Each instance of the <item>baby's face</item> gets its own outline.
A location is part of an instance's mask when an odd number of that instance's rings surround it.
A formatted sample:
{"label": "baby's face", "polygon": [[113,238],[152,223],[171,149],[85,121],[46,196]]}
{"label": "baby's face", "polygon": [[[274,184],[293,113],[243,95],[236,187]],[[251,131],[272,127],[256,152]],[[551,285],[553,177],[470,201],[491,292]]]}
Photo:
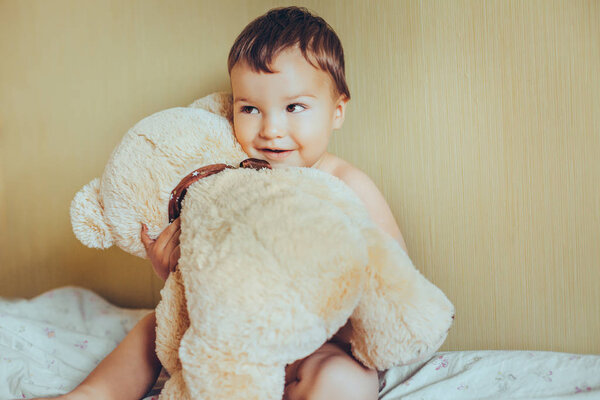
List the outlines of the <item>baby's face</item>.
{"label": "baby's face", "polygon": [[245,153],[250,157],[266,160],[275,168],[292,166],[303,167],[317,167],[325,155],[332,130],[340,128],[343,122],[345,106],[347,101],[343,95],[333,100],[332,80],[326,72],[315,68],[308,63],[297,47],[282,52],[274,59],[270,67],[275,73],[253,72],[246,63],[237,63],[232,69],[230,74],[233,97],[234,132]]}

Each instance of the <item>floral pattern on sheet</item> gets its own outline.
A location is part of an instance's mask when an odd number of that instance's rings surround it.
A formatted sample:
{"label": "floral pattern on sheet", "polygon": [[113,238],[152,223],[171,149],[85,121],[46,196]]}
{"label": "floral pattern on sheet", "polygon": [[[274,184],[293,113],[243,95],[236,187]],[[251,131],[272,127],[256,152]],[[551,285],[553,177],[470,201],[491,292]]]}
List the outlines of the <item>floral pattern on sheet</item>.
{"label": "floral pattern on sheet", "polygon": [[138,310],[117,308],[91,291],[76,287],[64,287],[47,292],[30,300],[0,298],[0,382],[7,383],[0,386],[0,399],[43,397],[66,393],[71,390],[88,375],[91,370],[118,344],[139,319],[152,310]]}
{"label": "floral pattern on sheet", "polygon": [[582,388],[576,386],[575,389],[575,393],[590,392],[592,391],[592,389],[591,387],[586,385],[582,385]]}
{"label": "floral pattern on sheet", "polygon": [[[137,321],[152,310],[134,310],[115,307],[89,290],[75,287],[67,287],[50,291],[30,300],[0,298],[0,382],[8,384],[0,384],[0,399],[29,398],[39,396],[52,396],[68,392],[84,379],[103,358],[118,344]],[[476,399],[485,398],[501,399],[523,398],[600,399],[600,356],[545,352],[517,351],[463,351],[438,353],[425,362],[393,368],[380,374],[380,400]],[[157,383],[143,400],[158,400],[158,394],[168,375],[163,370]]]}
{"label": "floral pattern on sheet", "polygon": [[385,372],[382,377],[384,384],[380,391],[380,400],[466,399],[479,399],[483,398],[504,399],[525,398],[600,399],[600,355],[578,355],[550,352],[512,351],[464,351],[462,352],[441,352],[436,354],[426,362],[393,368]]}
{"label": "floral pattern on sheet", "polygon": [[433,365],[435,366],[435,370],[437,371],[443,368],[447,368],[448,366],[448,359],[442,355],[438,356],[433,358]]}
{"label": "floral pattern on sheet", "polygon": [[517,379],[515,375],[511,373],[506,373],[502,371],[498,371],[497,375],[495,379],[497,383],[498,391],[498,393],[504,392],[508,391],[510,387]]}

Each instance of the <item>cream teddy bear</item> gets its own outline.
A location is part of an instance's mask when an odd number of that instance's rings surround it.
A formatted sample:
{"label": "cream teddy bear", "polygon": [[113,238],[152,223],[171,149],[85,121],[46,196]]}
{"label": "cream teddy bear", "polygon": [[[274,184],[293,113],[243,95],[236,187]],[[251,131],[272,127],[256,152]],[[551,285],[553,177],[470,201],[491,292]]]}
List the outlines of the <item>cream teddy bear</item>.
{"label": "cream teddy bear", "polygon": [[157,310],[157,355],[170,375],[159,399],[282,400],[285,366],[312,353],[350,319],[352,328],[351,340],[352,354],[366,366],[380,370],[428,357],[442,345],[453,318],[454,308],[444,294],[419,273],[398,243],[374,225],[358,197],[340,180],[316,169],[302,168],[269,169],[268,163],[249,160],[236,167],[247,158],[233,135],[231,94],[215,93],[184,107],[165,110],[147,117],[130,129],[112,154],[101,178],[94,179],[76,194],[71,206],[72,225],[77,238],[88,247],[105,248],[115,244],[133,255],[146,257],[139,235],[141,223],[147,223],[151,236],[156,236],[181,212],[180,259],[178,269],[167,278]]}

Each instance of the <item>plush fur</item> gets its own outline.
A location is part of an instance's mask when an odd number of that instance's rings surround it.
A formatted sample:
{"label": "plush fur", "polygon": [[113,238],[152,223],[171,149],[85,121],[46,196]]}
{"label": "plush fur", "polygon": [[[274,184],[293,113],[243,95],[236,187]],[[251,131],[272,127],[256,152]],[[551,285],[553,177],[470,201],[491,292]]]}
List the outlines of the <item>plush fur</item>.
{"label": "plush fur", "polygon": [[[192,184],[182,204],[180,245],[181,253],[178,269],[170,275],[161,292],[162,298],[157,308],[157,355],[171,376],[161,394],[160,399],[280,400],[283,394],[285,365],[311,354],[350,319],[352,327],[351,342],[353,355],[366,366],[381,370],[428,357],[442,345],[453,318],[453,307],[444,294],[415,269],[410,259],[397,242],[373,224],[360,200],[341,180],[320,171],[307,168],[266,169],[228,169]],[[231,131],[231,94],[215,93],[184,107],[159,112],[136,123],[113,152],[101,178],[93,180],[76,195],[70,207],[74,234],[86,245],[102,249],[115,244],[132,254],[146,257],[140,238],[140,223],[147,223],[151,236],[157,236],[168,224],[167,206],[171,191],[186,174],[202,166],[221,162],[235,166],[246,157]]]}

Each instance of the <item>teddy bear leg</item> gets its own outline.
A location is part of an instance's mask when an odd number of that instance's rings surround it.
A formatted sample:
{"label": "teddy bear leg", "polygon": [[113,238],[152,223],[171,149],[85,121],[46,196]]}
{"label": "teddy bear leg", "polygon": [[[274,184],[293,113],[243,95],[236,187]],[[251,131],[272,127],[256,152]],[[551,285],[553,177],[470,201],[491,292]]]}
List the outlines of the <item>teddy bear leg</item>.
{"label": "teddy bear leg", "polygon": [[232,353],[225,343],[213,342],[209,343],[201,339],[198,334],[193,332],[193,327],[190,327],[182,339],[179,353],[183,368],[183,376],[189,393],[189,397],[195,400],[282,400],[285,377],[285,364],[258,363],[249,361],[247,354],[240,353],[236,354]]}
{"label": "teddy bear leg", "polygon": [[156,352],[161,363],[172,377],[176,371],[181,370],[181,364],[179,360],[178,351],[181,339],[190,325],[187,310],[185,294],[180,271],[177,270],[170,274],[161,292],[162,299],[157,306],[156,311]]}
{"label": "teddy bear leg", "polygon": [[391,237],[378,230],[374,230],[364,237],[372,241],[369,253],[369,278],[360,302],[350,318],[353,329],[350,338],[353,354],[366,366],[383,370],[399,364],[406,364],[427,359],[442,345],[453,320],[454,308],[442,291],[426,279],[413,265],[407,254]]}

